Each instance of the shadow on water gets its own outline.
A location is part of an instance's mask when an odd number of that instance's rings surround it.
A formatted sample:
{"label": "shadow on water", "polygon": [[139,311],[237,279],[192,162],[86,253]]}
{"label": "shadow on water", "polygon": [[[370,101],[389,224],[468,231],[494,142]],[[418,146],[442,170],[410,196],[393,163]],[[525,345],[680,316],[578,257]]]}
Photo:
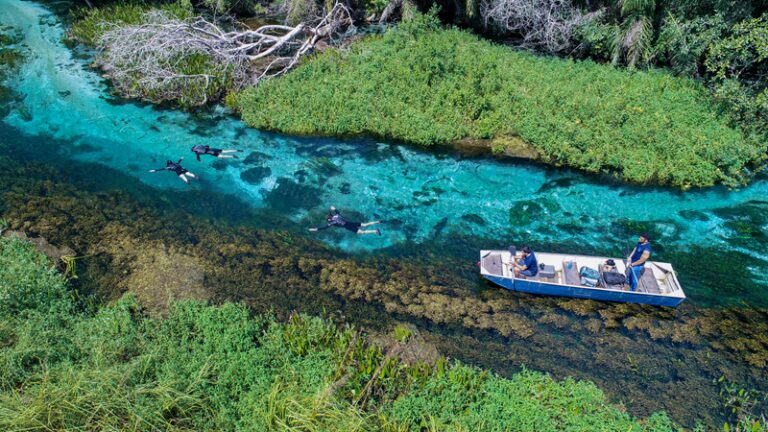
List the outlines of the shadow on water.
{"label": "shadow on water", "polygon": [[[703,247],[681,252],[662,247],[661,257],[674,261],[686,279],[694,300],[675,310],[640,306],[531,296],[508,292],[486,284],[477,277],[475,252],[481,247],[501,247],[526,241],[525,231],[507,233],[508,242],[436,229],[430,241],[400,243],[378,251],[349,254],[307,237],[303,220],[296,224],[285,217],[283,208],[254,209],[239,197],[197,189],[169,190],[146,185],[129,173],[68,158],[70,145],[44,136],[29,137],[6,125],[0,125],[0,161],[9,169],[0,174],[6,187],[0,199],[0,211],[16,225],[85,254],[100,251],[84,262],[83,283],[105,298],[113,298],[127,289],[122,280],[141,271],[122,256],[124,238],[113,234],[115,221],[140,243],[159,247],[201,259],[204,285],[214,301],[237,300],[247,302],[258,311],[273,310],[282,315],[292,310],[335,316],[374,329],[385,329],[397,320],[413,323],[442,353],[508,375],[524,365],[561,377],[572,376],[597,382],[615,402],[622,402],[637,416],[664,409],[678,421],[691,426],[698,420],[716,426],[727,416],[719,399],[719,388],[712,382],[723,376],[746,387],[766,389],[765,371],[768,361],[768,312],[755,306],[702,308],[720,294],[738,298],[747,283],[737,278],[731,286],[712,282],[706,275],[692,271],[703,263],[712,272],[725,271],[733,263],[716,264],[723,258]],[[542,250],[598,254],[615,252],[603,247],[567,241],[536,245]],[[738,221],[764,208],[762,203],[749,203],[746,210],[729,210]],[[415,221],[392,221],[384,226],[406,230]],[[483,222],[477,215],[460,219],[467,227]],[[311,194],[296,191],[301,200],[287,206],[305,205]],[[322,211],[312,209],[310,218],[322,220]],[[347,236],[342,230],[330,232],[331,236]]]}

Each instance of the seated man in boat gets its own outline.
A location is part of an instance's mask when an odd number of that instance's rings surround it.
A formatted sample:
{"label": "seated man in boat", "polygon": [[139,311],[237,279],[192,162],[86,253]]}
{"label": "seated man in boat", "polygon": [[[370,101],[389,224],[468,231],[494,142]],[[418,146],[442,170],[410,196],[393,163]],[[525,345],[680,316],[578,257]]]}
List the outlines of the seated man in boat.
{"label": "seated man in boat", "polygon": [[627,274],[631,291],[636,291],[638,282],[641,278],[645,263],[650,258],[652,251],[650,244],[650,236],[646,232],[639,235],[639,241],[628,258],[627,265]]}
{"label": "seated man in boat", "polygon": [[514,268],[515,276],[518,277],[523,276],[532,277],[538,275],[538,263],[534,252],[527,245],[522,248],[522,258],[516,260]]}

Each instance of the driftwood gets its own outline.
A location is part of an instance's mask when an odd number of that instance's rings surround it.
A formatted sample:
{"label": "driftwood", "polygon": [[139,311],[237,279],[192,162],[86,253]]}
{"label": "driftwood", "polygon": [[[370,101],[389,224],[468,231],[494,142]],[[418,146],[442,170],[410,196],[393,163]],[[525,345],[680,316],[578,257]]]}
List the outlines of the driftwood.
{"label": "driftwood", "polygon": [[[209,90],[216,88],[212,83],[225,81],[230,91],[255,84],[264,79],[283,74],[296,66],[301,57],[313,51],[320,41],[335,42],[354,31],[351,14],[345,6],[337,3],[326,15],[313,24],[301,23],[295,26],[281,25],[266,25],[254,30],[224,30],[220,24],[198,17],[188,20],[178,20],[161,11],[151,11],[145,15],[142,25],[116,26],[105,32],[98,42],[103,51],[98,61],[123,96],[143,98],[157,102],[187,98],[187,105],[204,105],[211,97]],[[189,67],[196,61],[198,66]],[[195,89],[190,96],[189,88]]]}
{"label": "driftwood", "polygon": [[386,23],[393,15],[397,10],[401,8],[403,4],[403,0],[390,0],[389,2],[382,12],[378,20],[379,24]]}
{"label": "driftwood", "polygon": [[553,53],[564,51],[571,46],[571,36],[574,29],[592,18],[590,15],[583,15],[578,8],[574,7],[569,0],[483,0],[480,6],[480,13],[486,28],[490,28],[503,34],[510,34],[521,37],[520,45],[524,47],[547,51]]}

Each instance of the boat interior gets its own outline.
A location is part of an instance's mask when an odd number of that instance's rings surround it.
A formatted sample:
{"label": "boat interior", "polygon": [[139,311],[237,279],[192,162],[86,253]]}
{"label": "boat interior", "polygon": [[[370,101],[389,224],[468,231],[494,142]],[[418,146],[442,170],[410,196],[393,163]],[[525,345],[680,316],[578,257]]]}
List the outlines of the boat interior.
{"label": "boat interior", "polygon": [[[513,257],[509,251],[481,251],[481,273],[491,275],[520,280],[534,280],[545,283],[594,289],[604,289],[618,291],[629,291],[628,285],[622,284],[609,284],[605,277],[605,272],[616,272],[624,275],[626,270],[625,264],[621,258],[613,258],[614,266],[606,264],[609,258],[547,253],[535,253],[540,267],[539,274],[532,277],[520,276],[516,277],[514,273]],[[637,292],[659,295],[684,295],[671,264],[650,261],[645,264],[643,272],[638,284]],[[585,284],[580,274],[581,267],[588,267],[598,271],[599,277],[595,285]],[[519,253],[515,259],[521,258]]]}

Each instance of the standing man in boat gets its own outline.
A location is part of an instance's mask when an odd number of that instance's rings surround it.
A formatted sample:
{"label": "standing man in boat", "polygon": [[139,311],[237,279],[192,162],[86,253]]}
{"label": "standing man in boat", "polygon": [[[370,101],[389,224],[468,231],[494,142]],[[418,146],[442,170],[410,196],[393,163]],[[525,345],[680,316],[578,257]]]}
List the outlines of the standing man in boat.
{"label": "standing man in boat", "polygon": [[536,276],[538,272],[538,263],[535,254],[527,244],[522,249],[522,258],[516,261],[514,271],[516,277],[524,276],[531,277]]}
{"label": "standing man in boat", "polygon": [[644,269],[645,262],[649,259],[652,253],[649,234],[645,233],[641,233],[637,244],[630,254],[627,260],[627,275],[630,287],[630,291],[636,291],[638,282],[642,276]]}
{"label": "standing man in boat", "polygon": [[358,234],[376,234],[380,236],[382,232],[378,229],[370,230],[365,230],[361,228],[381,223],[381,221],[375,221],[363,223],[347,221],[334,206],[331,206],[326,219],[327,225],[315,228],[309,228],[309,231],[315,232],[321,230],[327,229],[334,226],[341,227]]}

